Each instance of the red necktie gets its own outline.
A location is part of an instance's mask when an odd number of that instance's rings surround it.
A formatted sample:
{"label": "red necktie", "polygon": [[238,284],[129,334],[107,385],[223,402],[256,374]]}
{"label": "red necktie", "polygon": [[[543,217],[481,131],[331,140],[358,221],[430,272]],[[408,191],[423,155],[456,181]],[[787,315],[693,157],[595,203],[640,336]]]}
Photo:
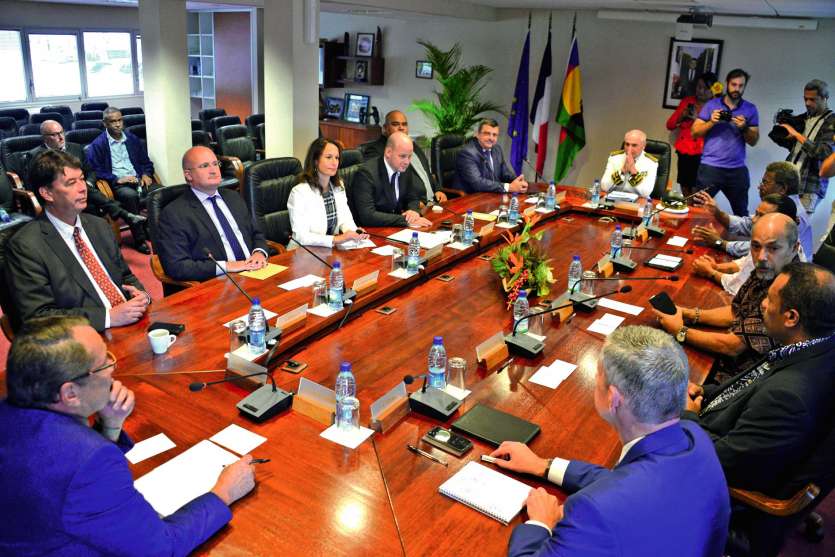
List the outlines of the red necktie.
{"label": "red necktie", "polygon": [[80,227],[74,227],[73,238],[79,255],[95,281],[111,305],[111,307],[115,307],[125,301],[124,297],[116,287],[106,272],[98,262],[93,253],[82,238]]}

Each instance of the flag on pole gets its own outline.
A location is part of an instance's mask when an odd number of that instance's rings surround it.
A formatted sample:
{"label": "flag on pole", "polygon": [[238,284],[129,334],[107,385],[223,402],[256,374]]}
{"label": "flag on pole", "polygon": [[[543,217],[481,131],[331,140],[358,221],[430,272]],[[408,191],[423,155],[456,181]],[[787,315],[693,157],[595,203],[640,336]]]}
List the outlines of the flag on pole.
{"label": "flag on pole", "polygon": [[552,72],[551,49],[551,15],[549,14],[548,34],[547,43],[543,55],[530,116],[530,121],[533,127],[532,132],[536,155],[535,169],[538,174],[542,175],[547,154],[549,113],[551,98],[551,78]]}
{"label": "flag on pole", "polygon": [[583,117],[580,64],[576,28],[573,28],[571,45],[556,122],[561,126],[557,163],[556,162],[554,180],[558,182],[566,176],[577,154],[585,145],[585,134]]}
{"label": "flag on pole", "polygon": [[521,57],[510,115],[508,122],[508,134],[511,138],[510,162],[517,175],[522,174],[522,162],[527,157],[528,141],[528,107],[529,73],[530,29],[531,16],[529,14],[528,30]]}

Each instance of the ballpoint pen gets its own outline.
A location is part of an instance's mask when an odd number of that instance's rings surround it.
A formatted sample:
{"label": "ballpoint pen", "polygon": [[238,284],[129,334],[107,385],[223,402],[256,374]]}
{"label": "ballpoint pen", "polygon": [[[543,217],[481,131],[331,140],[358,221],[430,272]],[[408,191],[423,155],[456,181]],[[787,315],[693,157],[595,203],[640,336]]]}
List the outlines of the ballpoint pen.
{"label": "ballpoint pen", "polygon": [[415,453],[425,457],[444,466],[448,466],[447,462],[443,460],[438,458],[433,455],[418,448],[410,444],[407,444],[407,448],[411,451]]}

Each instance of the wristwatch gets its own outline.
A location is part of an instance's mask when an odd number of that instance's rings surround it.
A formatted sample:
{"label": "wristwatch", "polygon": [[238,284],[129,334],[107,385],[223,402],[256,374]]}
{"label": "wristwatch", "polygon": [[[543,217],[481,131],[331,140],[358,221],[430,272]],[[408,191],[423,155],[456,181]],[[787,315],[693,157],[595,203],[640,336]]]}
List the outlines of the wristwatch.
{"label": "wristwatch", "polygon": [[718,239],[714,241],[714,247],[719,250],[724,250],[724,246],[723,248],[724,243],[722,239]]}
{"label": "wristwatch", "polygon": [[678,331],[675,336],[676,341],[680,343],[680,344],[684,344],[686,340],[687,331],[689,330],[687,326],[682,326]]}

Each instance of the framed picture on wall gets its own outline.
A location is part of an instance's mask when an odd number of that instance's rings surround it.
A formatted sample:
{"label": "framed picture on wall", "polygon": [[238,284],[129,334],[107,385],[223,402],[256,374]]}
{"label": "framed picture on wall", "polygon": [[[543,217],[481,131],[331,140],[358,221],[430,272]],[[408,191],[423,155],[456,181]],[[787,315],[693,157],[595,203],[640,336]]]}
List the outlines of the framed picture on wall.
{"label": "framed picture on wall", "polygon": [[359,82],[363,82],[367,81],[368,77],[368,61],[361,60],[356,62],[355,72],[354,76],[354,80]]}
{"label": "framed picture on wall", "polygon": [[416,63],[416,78],[427,79],[433,79],[434,72],[433,67],[431,62],[423,60],[417,60]]}
{"label": "framed picture on wall", "polygon": [[374,45],[374,33],[357,33],[355,56],[370,57],[373,55]]}
{"label": "framed picture on wall", "polygon": [[343,98],[331,97],[327,97],[325,104],[325,116],[328,118],[337,119],[341,119],[342,117],[345,99]]}
{"label": "framed picture on wall", "polygon": [[370,102],[370,97],[366,95],[362,95],[350,93],[346,93],[344,100],[344,119],[349,122],[362,123],[367,116]]}
{"label": "framed picture on wall", "polygon": [[679,40],[671,37],[664,90],[663,107],[673,109],[677,107],[681,99],[694,95],[697,82],[700,76],[706,72],[711,72],[719,76],[719,69],[723,44],[723,40],[703,39]]}

